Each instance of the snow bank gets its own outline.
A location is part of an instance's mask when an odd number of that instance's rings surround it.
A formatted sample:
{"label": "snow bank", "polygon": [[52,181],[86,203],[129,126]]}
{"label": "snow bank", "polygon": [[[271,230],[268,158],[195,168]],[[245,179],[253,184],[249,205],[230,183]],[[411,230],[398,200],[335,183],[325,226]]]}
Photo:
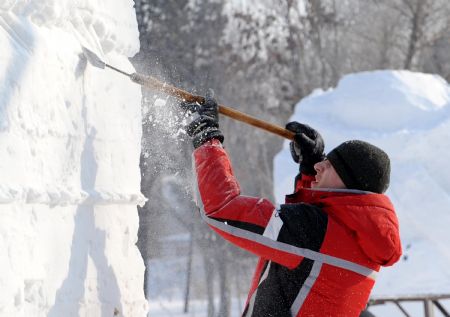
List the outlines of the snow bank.
{"label": "snow bank", "polygon": [[1,271],[0,316],[114,316],[145,316],[146,304],[142,290],[144,269],[143,262],[135,244],[137,238],[138,218],[136,205],[141,203],[139,162],[141,133],[140,88],[122,76],[90,66],[81,53],[81,45],[89,47],[109,62],[130,72],[134,70],[126,57],[136,53],[139,48],[138,33],[132,0],[109,1],[93,0],[2,0],[0,4],[0,117],[0,264]]}
{"label": "snow bank", "polygon": [[347,75],[339,82],[337,87],[326,92],[318,90],[311,96],[303,100],[300,112],[302,116],[313,117],[334,129],[349,129],[363,131],[367,134],[371,132],[380,133],[391,133],[404,130],[430,129],[449,116],[450,107],[446,107],[449,103],[450,89],[443,78],[434,75],[418,73],[412,74],[406,71],[377,71]]}
{"label": "snow bank", "polygon": [[[383,268],[372,295],[389,295],[435,293],[450,292],[450,273],[448,269],[450,262],[450,236],[447,231],[450,224],[450,171],[448,164],[450,157],[450,150],[447,145],[450,137],[450,87],[440,76],[404,71],[376,71],[345,76],[335,89],[315,92],[298,104],[291,119],[309,124],[321,131],[326,143],[327,152],[342,142],[349,139],[362,139],[379,146],[387,151],[392,161],[391,186],[387,193],[391,198],[397,210],[400,222],[404,256],[401,261],[392,268]],[[282,202],[286,193],[292,192],[293,178],[299,168],[291,161],[287,141],[283,149],[274,160],[275,189],[277,200]]]}

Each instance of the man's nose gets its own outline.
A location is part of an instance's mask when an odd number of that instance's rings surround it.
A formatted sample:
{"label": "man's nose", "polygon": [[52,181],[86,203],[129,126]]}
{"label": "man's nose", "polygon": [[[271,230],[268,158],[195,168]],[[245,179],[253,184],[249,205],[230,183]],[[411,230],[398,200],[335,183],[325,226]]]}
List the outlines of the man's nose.
{"label": "man's nose", "polygon": [[316,172],[320,172],[322,169],[322,167],[321,162],[316,163],[314,166],[314,170],[315,168]]}

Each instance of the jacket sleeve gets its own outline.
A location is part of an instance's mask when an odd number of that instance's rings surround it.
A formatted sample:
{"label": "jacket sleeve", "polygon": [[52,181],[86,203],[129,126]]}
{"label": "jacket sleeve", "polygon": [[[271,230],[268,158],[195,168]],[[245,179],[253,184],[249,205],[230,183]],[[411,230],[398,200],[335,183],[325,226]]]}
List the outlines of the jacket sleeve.
{"label": "jacket sleeve", "polygon": [[199,192],[203,204],[202,217],[212,229],[230,242],[259,256],[291,268],[296,267],[304,258],[289,251],[285,243],[277,241],[279,233],[283,223],[275,207],[269,200],[260,198],[244,196],[240,194],[240,187],[234,176],[228,156],[218,140],[212,140],[197,148],[194,152],[194,158]]}

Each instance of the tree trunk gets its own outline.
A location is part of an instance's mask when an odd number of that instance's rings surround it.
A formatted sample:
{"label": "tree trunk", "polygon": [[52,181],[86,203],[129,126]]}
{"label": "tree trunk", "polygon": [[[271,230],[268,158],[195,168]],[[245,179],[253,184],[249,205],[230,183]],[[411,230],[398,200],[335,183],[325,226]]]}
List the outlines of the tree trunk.
{"label": "tree trunk", "polygon": [[209,253],[207,252],[206,251],[203,255],[206,281],[207,308],[207,317],[214,317],[215,310],[214,303],[214,295],[213,274],[213,264]]}
{"label": "tree trunk", "polygon": [[424,5],[427,1],[418,0],[420,1],[416,1],[416,5],[415,5],[411,22],[411,31],[409,39],[408,48],[404,66],[405,69],[412,69],[412,62],[417,49],[419,40],[420,40],[421,34],[423,11]]}
{"label": "tree trunk", "polygon": [[220,304],[219,308],[218,317],[229,317],[230,315],[231,298],[230,297],[230,284],[227,279],[227,262],[223,257],[222,259],[218,258],[218,271],[219,275],[220,295]]}
{"label": "tree trunk", "polygon": [[189,244],[189,251],[187,264],[186,281],[185,296],[184,313],[188,313],[190,294],[190,287],[192,268],[193,248],[193,229],[191,229],[190,239]]}

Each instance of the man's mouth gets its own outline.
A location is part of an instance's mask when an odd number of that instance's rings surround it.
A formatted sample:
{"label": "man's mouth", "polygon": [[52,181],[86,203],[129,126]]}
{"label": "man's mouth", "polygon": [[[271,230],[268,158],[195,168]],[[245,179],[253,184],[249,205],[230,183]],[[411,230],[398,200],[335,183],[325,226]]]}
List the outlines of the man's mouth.
{"label": "man's mouth", "polygon": [[311,182],[311,187],[313,187],[317,186],[320,180],[318,176],[316,174],[315,179],[315,180]]}

